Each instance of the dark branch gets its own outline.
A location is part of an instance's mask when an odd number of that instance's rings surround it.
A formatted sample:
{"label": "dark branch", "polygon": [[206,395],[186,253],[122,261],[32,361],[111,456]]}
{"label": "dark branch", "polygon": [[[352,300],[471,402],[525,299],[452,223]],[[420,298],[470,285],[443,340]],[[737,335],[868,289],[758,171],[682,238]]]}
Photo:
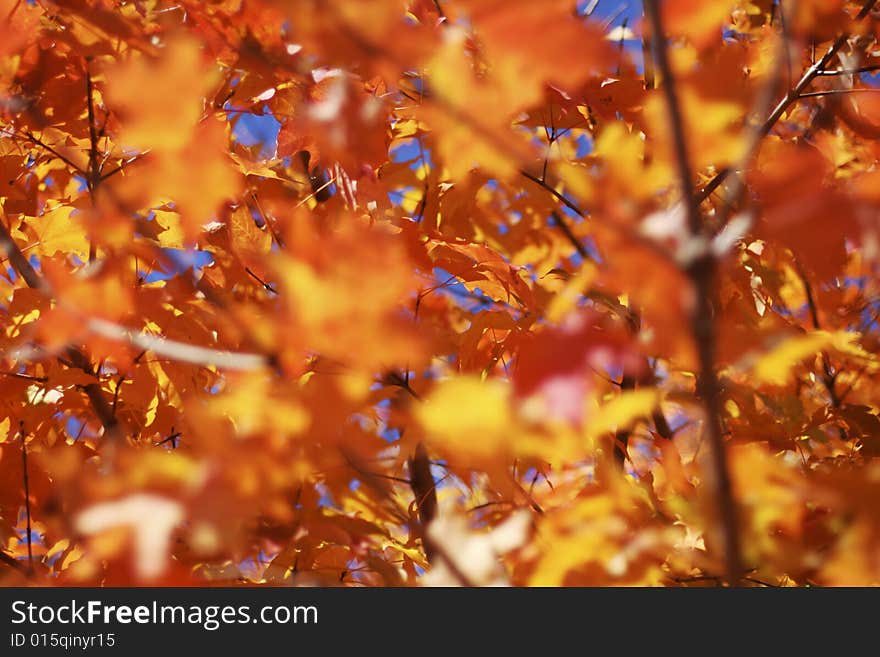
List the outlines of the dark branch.
{"label": "dark branch", "polygon": [[554,211],[551,214],[552,220],[575,249],[578,254],[585,260],[594,260],[580,241],[574,234],[568,224],[558,212]]}
{"label": "dark branch", "polygon": [[524,170],[520,170],[520,174],[531,181],[535,183],[547,191],[563,204],[581,217],[585,217],[586,213],[575,203],[553,188],[548,185],[545,181],[535,176]]}
{"label": "dark branch", "polygon": [[[714,368],[716,344],[712,299],[715,293],[716,261],[708,252],[695,260],[686,272],[696,292],[696,302],[691,318],[691,330],[698,355],[699,369],[695,392],[705,407],[715,492],[715,500],[719,515],[727,581],[731,586],[739,582],[743,571],[740,553],[740,543],[738,519],[727,460],[721,416],[722,410],[720,385]],[[697,201],[692,194],[692,174],[685,136],[684,123],[674,78],[668,56],[667,43],[661,14],[657,0],[645,0],[644,6],[651,28],[656,64],[662,78],[679,179],[691,239],[701,239],[704,233]]]}

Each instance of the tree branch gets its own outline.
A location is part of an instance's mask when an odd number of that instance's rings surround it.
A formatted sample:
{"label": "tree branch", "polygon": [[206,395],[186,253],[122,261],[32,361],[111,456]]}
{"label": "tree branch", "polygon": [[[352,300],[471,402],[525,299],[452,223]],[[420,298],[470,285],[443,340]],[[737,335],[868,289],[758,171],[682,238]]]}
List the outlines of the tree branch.
{"label": "tree branch", "polygon": [[30,577],[33,573],[24,565],[18,560],[2,551],[0,551],[0,561],[10,567],[24,575]]}
{"label": "tree branch", "polygon": [[[804,97],[803,93],[807,86],[819,75],[823,75],[835,55],[846,43],[849,37],[848,32],[838,36],[822,57],[811,66],[803,75],[794,87],[789,90],[773,109],[758,130],[760,137],[766,136],[795,101]],[[701,190],[695,196],[698,205],[705,200],[729,177],[733,170],[727,167],[721,171]],[[855,17],[853,21],[859,21],[866,17],[876,4],[877,0],[868,0]]]}
{"label": "tree branch", "polygon": [[156,354],[176,361],[205,366],[212,365],[221,369],[247,371],[260,369],[271,365],[271,359],[263,354],[242,352],[232,352],[208,348],[176,341],[159,336],[130,329],[121,325],[99,318],[86,319],[87,330],[102,337],[121,342],[126,342],[141,349],[148,350]]}
{"label": "tree branch", "polygon": [[89,149],[89,155],[87,185],[90,193],[94,193],[95,190],[100,181],[100,176],[98,156],[98,139],[95,118],[93,94],[93,84],[87,61],[86,69],[87,111],[88,117],[89,139],[90,144]]}
{"label": "tree branch", "polygon": [[[697,350],[699,367],[695,393],[705,406],[717,511],[719,517],[727,580],[731,586],[739,582],[743,571],[740,553],[739,525],[728,465],[721,420],[721,390],[714,367],[716,347],[712,299],[715,290],[716,262],[711,253],[706,252],[692,263],[686,272],[696,292],[696,300],[691,316],[691,330]],[[651,28],[655,54],[655,64],[662,78],[671,132],[673,137],[676,164],[689,231],[692,239],[705,237],[697,202],[692,193],[692,172],[686,144],[683,119],[674,78],[670,65],[663,22],[657,0],[645,0],[644,6]]]}
{"label": "tree branch", "polygon": [[702,229],[700,216],[696,203],[691,199],[692,169],[684,132],[684,121],[676,85],[672,77],[671,67],[668,59],[667,44],[662,25],[662,20],[656,0],[645,0],[644,9],[652,29],[651,39],[654,45],[655,64],[663,77],[662,89],[667,107],[672,135],[675,164],[682,189],[682,200],[685,208],[687,225],[691,234],[695,236],[701,233]]}
{"label": "tree branch", "polygon": [[[30,288],[40,291],[50,297],[51,290],[46,282],[36,271],[18,247],[4,223],[0,220],[0,253],[7,258],[12,266]],[[84,391],[88,398],[105,431],[105,436],[115,441],[123,438],[119,425],[98,383],[91,383],[84,386]],[[70,363],[89,374],[94,374],[91,365],[87,356],[71,345],[66,351]]]}
{"label": "tree branch", "polygon": [[[622,468],[627,457],[627,452],[628,442],[632,432],[628,427],[617,431],[614,437],[614,453],[615,459]],[[635,389],[636,385],[636,378],[630,373],[624,371],[620,387],[622,392],[631,391]]]}
{"label": "tree branch", "polygon": [[427,533],[427,528],[436,515],[438,502],[436,492],[436,484],[430,469],[430,461],[424,444],[420,442],[416,447],[413,455],[407,462],[410,476],[409,483],[415,499],[419,520],[421,526],[423,543],[428,560],[432,561],[437,555],[435,543],[429,540]]}

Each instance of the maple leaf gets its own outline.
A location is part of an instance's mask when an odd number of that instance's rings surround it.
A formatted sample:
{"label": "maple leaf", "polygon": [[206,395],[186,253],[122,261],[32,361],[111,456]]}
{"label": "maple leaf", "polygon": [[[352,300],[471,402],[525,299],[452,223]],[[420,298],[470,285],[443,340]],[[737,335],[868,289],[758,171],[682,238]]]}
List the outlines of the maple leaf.
{"label": "maple leaf", "polygon": [[[135,52],[130,61],[117,64],[106,72],[105,95],[109,104],[119,113],[122,126],[122,140],[126,146],[137,149],[176,152],[190,142],[192,132],[204,109],[204,98],[217,82],[219,75],[204,63],[200,44],[192,38],[177,36],[166,42],[159,58],[154,61],[145,55]],[[169,104],[175,109],[168,112]]]}
{"label": "maple leaf", "polygon": [[548,415],[580,425],[585,419],[588,395],[595,387],[594,379],[603,371],[624,368],[633,372],[641,370],[642,362],[633,349],[630,338],[607,324],[599,314],[587,311],[569,316],[560,327],[546,329],[524,342],[520,348],[513,378],[516,394],[521,397],[536,395],[541,398]]}
{"label": "maple leaf", "polygon": [[[466,4],[469,17],[486,52],[489,63],[489,73],[501,88],[516,86],[516,96],[521,103],[528,104],[537,100],[542,93],[545,83],[552,83],[568,90],[584,80],[587,71],[601,71],[615,61],[614,51],[597,23],[586,21],[574,15],[570,3],[563,0],[552,0],[538,4],[524,0],[481,0]],[[582,62],[580,66],[569,66],[572,61]]]}
{"label": "maple leaf", "polygon": [[47,211],[38,217],[26,219],[22,228],[32,235],[40,255],[53,256],[60,252],[66,254],[71,253],[81,257],[87,255],[89,248],[87,239],[82,230],[80,219],[76,213],[76,208],[69,206],[58,206]]}
{"label": "maple leaf", "polygon": [[507,448],[512,422],[509,387],[500,382],[494,381],[484,383],[472,377],[462,377],[443,383],[433,392],[430,401],[417,409],[417,417],[432,439],[453,453],[466,453],[473,457],[490,457]]}
{"label": "maple leaf", "polygon": [[736,3],[727,1],[694,4],[688,0],[673,0],[663,3],[663,8],[665,23],[671,34],[686,37],[698,48],[705,48],[721,37],[721,28],[723,24],[730,16],[732,10]]}

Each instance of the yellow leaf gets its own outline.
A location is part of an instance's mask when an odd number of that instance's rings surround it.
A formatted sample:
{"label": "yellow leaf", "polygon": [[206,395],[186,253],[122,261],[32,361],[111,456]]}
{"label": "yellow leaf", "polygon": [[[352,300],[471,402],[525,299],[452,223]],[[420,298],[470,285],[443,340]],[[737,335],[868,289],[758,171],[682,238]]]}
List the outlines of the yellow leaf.
{"label": "yellow leaf", "polygon": [[634,391],[627,391],[592,413],[587,422],[587,428],[588,436],[592,439],[607,433],[612,432],[630,425],[639,418],[649,416],[660,401],[659,392],[655,389],[643,389]]}
{"label": "yellow leaf", "polygon": [[257,226],[246,205],[242,204],[236,210],[231,213],[229,220],[229,230],[233,249],[248,265],[252,264],[251,259],[259,262],[271,250],[272,238],[268,230],[262,230]]}
{"label": "yellow leaf", "polygon": [[582,203],[586,202],[594,196],[595,180],[594,172],[590,166],[581,162],[565,160],[560,160],[555,163],[557,173],[560,179],[564,184],[566,189],[574,198],[579,199]]}
{"label": "yellow leaf", "polygon": [[[668,163],[655,158],[647,162],[645,156],[645,143],[639,133],[630,131],[622,123],[612,123],[603,129],[595,143],[594,155],[603,163],[605,182],[610,183],[616,193],[625,193],[637,200],[653,198],[657,190],[668,184],[672,178],[672,170]],[[604,190],[608,194],[607,184]]]}
{"label": "yellow leaf", "polygon": [[849,356],[864,361],[863,365],[870,371],[876,371],[879,365],[876,356],[870,352],[866,350],[859,344],[860,334],[855,332],[843,331],[838,331],[832,334],[832,347],[836,350]]}
{"label": "yellow leaf", "polygon": [[416,415],[426,432],[428,441],[446,450],[462,456],[491,457],[504,447],[511,422],[508,402],[510,391],[506,384],[497,380],[482,381],[474,376],[463,376],[443,382],[435,390],[430,399],[416,409]]}
{"label": "yellow leaf", "polygon": [[153,397],[149,405],[145,415],[145,426],[148,427],[153,423],[156,417],[158,406],[159,401],[157,393]]}
{"label": "yellow leaf", "polygon": [[52,256],[59,252],[82,257],[87,256],[89,249],[86,233],[78,217],[73,215],[75,208],[70,206],[59,206],[48,211],[39,217],[27,218],[26,223],[28,232],[32,234],[37,243],[35,251],[40,255]]}
{"label": "yellow leaf", "polygon": [[17,315],[15,315],[11,318],[10,325],[6,327],[5,331],[7,336],[11,338],[15,338],[19,336],[22,327],[35,321],[40,317],[41,313],[39,309],[33,309],[28,312]]}
{"label": "yellow leaf", "polygon": [[625,178],[630,176],[634,169],[641,166],[644,153],[644,143],[638,136],[627,130],[625,126],[619,123],[612,123],[601,132],[595,143],[594,153],[601,161],[606,162],[606,166],[613,176],[616,173]]}
{"label": "yellow leaf", "polygon": [[46,552],[45,559],[48,561],[68,548],[70,544],[70,539],[65,538],[58,541]]}
{"label": "yellow leaf", "polygon": [[595,279],[598,273],[598,269],[594,263],[586,262],[577,273],[567,281],[564,288],[551,300],[546,313],[547,320],[551,322],[559,322],[570,312],[575,309],[583,297],[585,290]]}
{"label": "yellow leaf", "polygon": [[81,547],[75,545],[62,559],[62,560],[58,566],[57,570],[62,571],[69,567],[73,563],[82,558],[84,551]]}
{"label": "yellow leaf", "polygon": [[832,345],[835,339],[834,334],[824,331],[816,331],[799,337],[786,340],[761,357],[754,366],[753,373],[757,384],[769,383],[775,385],[783,385],[788,381],[791,370],[803,360]]}
{"label": "yellow leaf", "polygon": [[163,210],[154,210],[155,220],[163,229],[158,235],[158,239],[160,246],[168,248],[183,248],[185,240],[179,213],[173,211]]}
{"label": "yellow leaf", "polygon": [[[228,143],[228,123],[210,117],[187,131],[187,141],[177,145],[177,150],[161,150],[144,161],[136,175],[122,176],[117,182],[117,192],[132,206],[147,207],[173,201],[180,216],[180,227],[184,237],[193,241],[200,233],[204,224],[215,218],[223,202],[237,195],[242,185],[242,177],[226,154]],[[173,233],[159,239],[167,241],[174,237]]]}
{"label": "yellow leaf", "polygon": [[229,157],[233,160],[240,172],[246,176],[255,176],[268,179],[283,180],[276,171],[270,168],[269,164],[262,162],[252,162],[247,160],[235,153],[229,153]]}
{"label": "yellow leaf", "polygon": [[211,400],[209,407],[218,415],[225,415],[232,421],[240,435],[247,436],[266,432],[281,435],[296,435],[302,433],[309,425],[311,420],[308,410],[296,399],[280,399],[273,395],[272,382],[263,374],[248,374],[239,379],[227,392]]}
{"label": "yellow leaf", "polygon": [[474,70],[473,59],[465,50],[466,33],[458,28],[450,28],[435,56],[425,65],[431,76],[432,89],[442,101],[444,105],[424,104],[418,109],[417,117],[426,123],[438,137],[437,152],[450,178],[462,180],[472,168],[478,167],[501,179],[516,175],[518,162],[527,160],[532,154],[532,148],[523,140],[512,138],[509,129],[509,119],[504,112],[498,113],[494,111],[498,106],[510,107],[522,102],[521,86],[512,87],[508,85],[497,85]]}

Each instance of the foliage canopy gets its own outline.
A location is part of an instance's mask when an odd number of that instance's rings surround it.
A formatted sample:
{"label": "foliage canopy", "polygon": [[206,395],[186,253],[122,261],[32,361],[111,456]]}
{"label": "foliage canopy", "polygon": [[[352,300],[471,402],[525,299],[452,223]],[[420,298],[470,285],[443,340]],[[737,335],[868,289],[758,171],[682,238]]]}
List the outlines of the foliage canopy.
{"label": "foliage canopy", "polygon": [[880,405],[878,401],[880,144],[880,12],[871,1],[645,0],[642,15],[624,21],[601,2],[562,0],[215,0],[0,0],[0,319],[0,582],[69,585],[285,584],[354,585],[863,585],[880,583]]}

